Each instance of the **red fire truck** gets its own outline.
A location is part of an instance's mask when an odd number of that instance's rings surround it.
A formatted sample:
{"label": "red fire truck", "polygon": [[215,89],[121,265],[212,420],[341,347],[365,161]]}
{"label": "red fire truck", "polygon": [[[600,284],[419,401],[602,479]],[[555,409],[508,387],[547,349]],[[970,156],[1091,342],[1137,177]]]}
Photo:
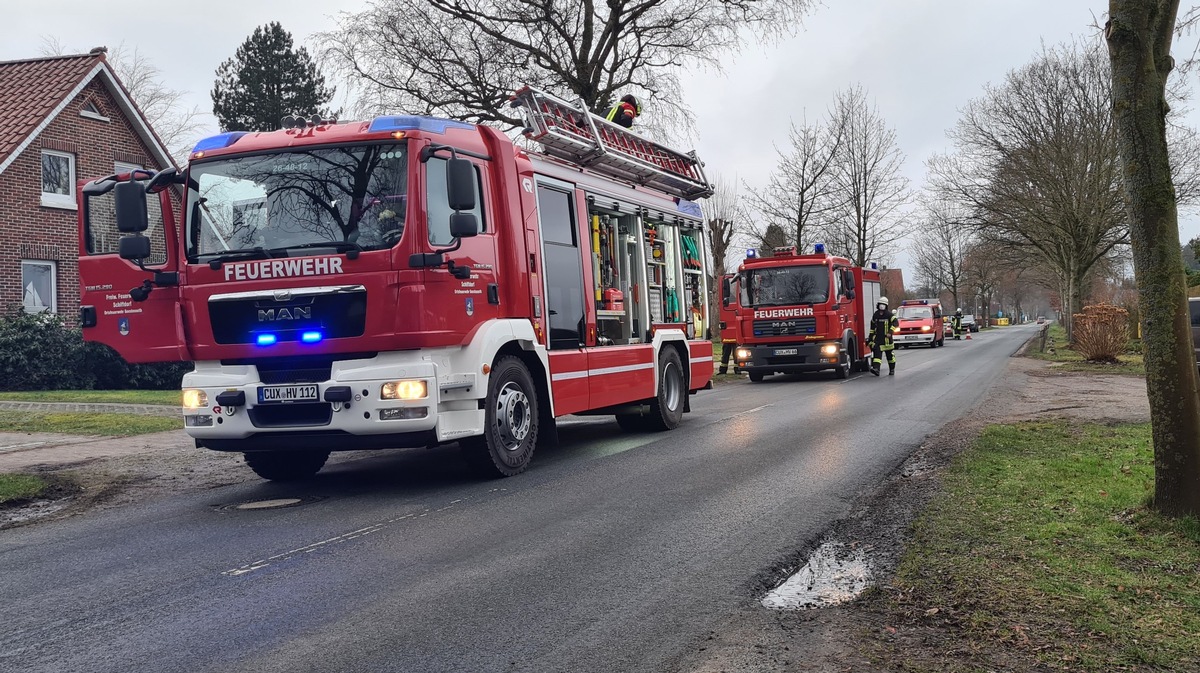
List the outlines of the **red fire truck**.
{"label": "red fire truck", "polygon": [[85,338],[107,344],[131,362],[194,361],[195,369],[183,378],[184,425],[199,447],[245,453],[247,463],[265,479],[311,477],[334,450],[428,446],[458,441],[467,460],[488,475],[514,475],[527,468],[538,441],[555,439],[555,419],[568,414],[611,414],[625,430],[671,430],[689,409],[689,395],[712,384],[713,362],[708,332],[705,238],[697,200],[712,193],[698,159],[644,139],[551,95],[526,87],[513,96],[542,152],[526,152],[492,128],[428,117],[387,116],[351,123],[289,117],[279,132],[220,134],[197,143],[186,169],[94,179],[80,190],[81,315]]}
{"label": "red fire truck", "polygon": [[[822,244],[816,244],[813,254],[799,255],[794,247],[777,248],[770,257],[758,257],[752,249],[739,269],[736,281],[738,286],[736,311],[737,343],[735,357],[739,371],[747,372],[751,380],[756,382],[773,373],[833,370],[839,378],[847,378],[851,371],[865,371],[869,365],[870,350],[866,343],[869,320],[881,291],[878,267],[873,263],[864,268],[854,266],[848,259],[828,254]],[[732,290],[727,281],[725,291]]]}
{"label": "red fire truck", "polygon": [[936,299],[914,299],[902,301],[896,312],[899,323],[899,331],[894,337],[895,344],[903,348],[914,345],[927,345],[933,348],[945,345],[945,333],[940,301]]}

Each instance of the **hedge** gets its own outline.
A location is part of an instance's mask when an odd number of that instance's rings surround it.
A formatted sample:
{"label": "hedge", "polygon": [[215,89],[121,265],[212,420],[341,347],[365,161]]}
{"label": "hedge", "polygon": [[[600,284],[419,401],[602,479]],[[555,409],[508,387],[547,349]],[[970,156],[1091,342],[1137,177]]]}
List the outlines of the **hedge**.
{"label": "hedge", "polygon": [[191,363],[129,364],[106,345],[83,341],[81,330],[58,315],[46,313],[28,314],[19,305],[0,317],[0,389],[5,391],[70,389],[75,390],[102,389],[106,390],[139,389],[167,390],[180,388],[182,376],[192,368]]}

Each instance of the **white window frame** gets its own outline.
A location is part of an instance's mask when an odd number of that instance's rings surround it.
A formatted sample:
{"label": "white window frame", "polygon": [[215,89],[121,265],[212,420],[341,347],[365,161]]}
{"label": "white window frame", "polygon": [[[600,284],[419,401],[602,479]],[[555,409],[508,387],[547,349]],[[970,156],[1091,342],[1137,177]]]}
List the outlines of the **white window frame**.
{"label": "white window frame", "polygon": [[[111,122],[110,118],[97,111],[100,109],[93,100],[87,100],[80,111],[80,115],[83,117],[104,122]],[[96,109],[96,111],[86,109],[90,106]]]}
{"label": "white window frame", "polygon": [[[58,313],[57,298],[57,262],[52,260],[32,260],[22,259],[21,264],[21,288],[23,309],[28,313]],[[49,303],[40,308],[31,306],[25,303],[25,280],[24,271],[26,265],[46,266],[50,268],[50,279],[51,283]]]}
{"label": "white window frame", "polygon": [[41,170],[41,158],[46,155],[64,158],[69,161],[69,175],[68,180],[69,194],[61,194],[42,192],[40,202],[43,207],[77,210],[76,195],[76,157],[73,153],[47,149],[42,149],[39,158],[39,190],[44,187],[44,177]]}

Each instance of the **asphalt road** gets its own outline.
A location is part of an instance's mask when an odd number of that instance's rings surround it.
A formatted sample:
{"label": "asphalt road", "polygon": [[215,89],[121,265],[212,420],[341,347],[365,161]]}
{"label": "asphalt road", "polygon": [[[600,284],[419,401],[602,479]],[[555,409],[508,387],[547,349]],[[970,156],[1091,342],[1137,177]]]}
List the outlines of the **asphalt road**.
{"label": "asphalt road", "polygon": [[[0,671],[247,671],[365,671],[663,671],[732,612],[758,599],[751,580],[777,561],[789,557],[849,511],[853,498],[889,474],[928,434],[972,408],[1033,328],[1015,327],[982,333],[943,348],[900,350],[897,377],[858,375],[842,383],[824,375],[724,385],[693,398],[693,411],[673,433],[623,435],[611,419],[572,419],[562,426],[563,445],[540,453],[528,473],[510,479],[479,483],[466,477],[453,448],[388,452],[332,466],[304,486],[253,482],[0,533]],[[235,503],[287,496],[307,499],[300,507],[256,511],[232,510]]]}

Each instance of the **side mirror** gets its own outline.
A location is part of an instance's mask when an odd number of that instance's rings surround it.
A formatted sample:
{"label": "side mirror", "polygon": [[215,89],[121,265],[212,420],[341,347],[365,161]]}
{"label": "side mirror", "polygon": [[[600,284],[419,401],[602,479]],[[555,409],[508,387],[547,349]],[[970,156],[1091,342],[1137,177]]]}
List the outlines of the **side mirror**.
{"label": "side mirror", "polygon": [[451,209],[457,211],[467,211],[474,210],[476,206],[476,181],[474,165],[467,159],[452,158],[448,160],[446,169],[448,202]]}
{"label": "side mirror", "polygon": [[151,253],[151,243],[150,238],[143,236],[125,236],[119,239],[119,255],[121,259],[139,261],[150,257]]}
{"label": "side mirror", "polygon": [[146,231],[148,227],[148,219],[145,187],[140,183],[131,181],[116,184],[114,196],[117,228],[121,233],[138,233]]}
{"label": "side mirror", "polygon": [[723,277],[721,281],[723,307],[728,307],[730,303],[732,290],[732,285],[731,278],[727,277]]}
{"label": "side mirror", "polygon": [[450,217],[450,233],[452,237],[457,238],[472,237],[479,234],[479,226],[476,216],[472,213],[455,212]]}

